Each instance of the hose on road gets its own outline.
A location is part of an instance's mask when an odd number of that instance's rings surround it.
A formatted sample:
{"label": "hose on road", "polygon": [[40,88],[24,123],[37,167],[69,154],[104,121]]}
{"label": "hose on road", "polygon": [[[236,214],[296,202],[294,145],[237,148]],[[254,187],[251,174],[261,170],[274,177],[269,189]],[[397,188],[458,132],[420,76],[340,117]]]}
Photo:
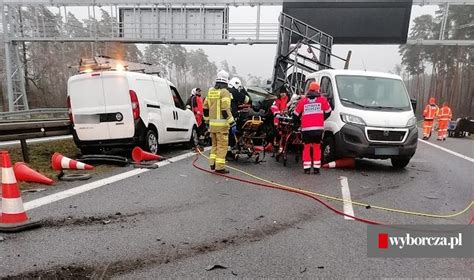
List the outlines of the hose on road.
{"label": "hose on road", "polygon": [[230,175],[215,173],[217,172],[210,171],[199,166],[196,163],[199,158],[199,153],[192,163],[194,167],[201,171],[211,174],[216,175],[230,179],[253,185],[258,186],[274,189],[282,190],[302,195],[310,198],[318,202],[337,214],[344,216],[349,217],[355,220],[369,224],[378,225],[383,225],[382,223],[375,221],[357,217],[345,213],[336,209],[324,201],[320,199],[316,196],[305,192],[295,188],[287,188],[269,184],[256,182],[236,177]]}
{"label": "hose on road", "polygon": [[[228,175],[223,176],[227,178],[244,182],[251,184],[259,184],[257,185],[293,192],[313,198],[319,197],[344,203],[345,202],[352,203],[352,204],[370,209],[374,209],[397,213],[432,218],[451,218],[462,215],[474,206],[474,201],[472,201],[462,210],[456,213],[443,215],[418,212],[392,208],[379,206],[355,201],[347,201],[341,198],[332,196],[291,187],[286,185],[270,181],[234,167],[227,165],[228,168],[265,183],[263,184],[238,178]],[[211,174],[221,175],[196,166],[197,157],[193,163],[193,167]],[[472,224],[474,219],[474,215],[471,215],[469,224]],[[201,151],[198,151],[198,156],[200,155],[208,159]],[[355,219],[356,218],[338,211],[344,215]],[[322,200],[315,199],[324,204]],[[380,224],[377,221],[376,224]]]}

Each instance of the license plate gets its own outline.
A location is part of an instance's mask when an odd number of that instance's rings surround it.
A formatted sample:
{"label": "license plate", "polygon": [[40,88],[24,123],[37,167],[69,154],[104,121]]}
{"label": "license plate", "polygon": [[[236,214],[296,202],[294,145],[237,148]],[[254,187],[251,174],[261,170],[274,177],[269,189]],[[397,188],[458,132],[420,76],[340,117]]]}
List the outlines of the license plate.
{"label": "license plate", "polygon": [[399,149],[397,148],[375,148],[375,155],[399,155]]}

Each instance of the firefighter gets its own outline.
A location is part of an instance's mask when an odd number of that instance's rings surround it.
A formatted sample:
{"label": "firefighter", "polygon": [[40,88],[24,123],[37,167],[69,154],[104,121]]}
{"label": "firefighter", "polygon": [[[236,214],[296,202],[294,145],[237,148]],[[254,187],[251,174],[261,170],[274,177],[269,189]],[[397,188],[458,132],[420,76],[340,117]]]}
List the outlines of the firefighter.
{"label": "firefighter", "polygon": [[434,122],[434,120],[437,116],[439,111],[438,105],[437,107],[435,98],[431,97],[429,100],[429,103],[425,108],[423,112],[424,121],[423,126],[423,140],[427,140],[430,138],[432,129]]}
{"label": "firefighter", "polygon": [[222,70],[217,74],[215,86],[209,90],[207,97],[205,98],[203,106],[204,110],[204,120],[209,123],[211,136],[212,146],[210,154],[209,162],[211,170],[215,170],[216,173],[226,174],[230,172],[225,167],[225,159],[228,147],[229,129],[235,127],[235,123],[231,111],[231,95],[227,89],[229,74],[225,71]]}
{"label": "firefighter", "polygon": [[275,129],[274,145],[275,149],[279,146],[279,152],[281,152],[283,147],[282,148],[280,144],[281,140],[281,132],[278,130],[279,120],[278,116],[282,115],[286,110],[287,112],[288,100],[288,91],[285,86],[282,86],[279,90],[279,94],[277,99],[275,100],[270,108],[274,118],[273,121]]}
{"label": "firefighter", "polygon": [[452,113],[450,107],[449,107],[447,102],[444,102],[442,107],[440,108],[438,116],[438,135],[437,140],[440,141],[445,141],[447,136],[447,130],[450,120],[451,122],[452,117]]}
{"label": "firefighter", "polygon": [[[243,86],[241,80],[236,77],[229,80],[229,85],[228,89],[231,94],[232,98],[231,103],[231,111],[233,116],[237,119],[236,121],[240,128],[242,124],[240,119],[239,121],[238,115],[239,107],[246,104],[250,103],[250,98],[247,92]],[[232,126],[229,132],[229,145],[232,150],[236,144],[236,128]],[[227,154],[228,158],[233,158],[231,150]]]}
{"label": "firefighter", "polygon": [[237,113],[239,109],[239,106],[250,103],[250,98],[247,92],[243,86],[241,81],[239,78],[235,77],[231,79],[230,80],[228,89],[232,96],[231,107],[232,112],[233,116],[237,116]]}
{"label": "firefighter", "polygon": [[297,105],[293,113],[294,115],[295,121],[299,119],[301,120],[302,139],[304,144],[303,155],[303,166],[305,174],[309,174],[312,166],[314,174],[320,174],[321,156],[320,144],[323,138],[324,128],[324,121],[330,116],[331,108],[327,100],[324,96],[321,96],[320,89],[320,85],[316,82],[312,82],[309,87],[306,96],[301,99]]}

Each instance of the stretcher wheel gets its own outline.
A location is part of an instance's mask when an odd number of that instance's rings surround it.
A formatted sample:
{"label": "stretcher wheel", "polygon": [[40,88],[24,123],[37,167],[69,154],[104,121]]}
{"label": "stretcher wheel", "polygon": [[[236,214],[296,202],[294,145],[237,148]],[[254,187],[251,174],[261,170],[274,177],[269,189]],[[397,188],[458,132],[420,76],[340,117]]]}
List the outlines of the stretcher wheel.
{"label": "stretcher wheel", "polygon": [[287,164],[287,158],[284,158],[283,161],[283,166],[285,166],[286,168]]}
{"label": "stretcher wheel", "polygon": [[281,155],[279,154],[278,153],[275,157],[276,162],[279,162],[280,160]]}

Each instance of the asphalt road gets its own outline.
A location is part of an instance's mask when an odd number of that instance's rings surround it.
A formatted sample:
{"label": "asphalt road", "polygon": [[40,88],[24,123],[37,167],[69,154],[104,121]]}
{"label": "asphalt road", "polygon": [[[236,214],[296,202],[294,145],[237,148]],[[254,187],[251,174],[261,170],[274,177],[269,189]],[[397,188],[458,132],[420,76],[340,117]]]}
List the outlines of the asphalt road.
{"label": "asphalt road", "polygon": [[[173,278],[273,278],[412,277],[472,277],[473,259],[388,259],[367,257],[367,225],[335,214],[316,202],[300,195],[250,185],[201,172],[193,167],[192,157],[34,209],[28,212],[31,218],[44,221],[44,227],[35,230],[13,234],[0,234],[5,240],[0,242],[0,277],[24,279],[37,277],[47,278],[142,279]],[[419,143],[417,153],[405,170],[398,171],[391,168],[388,161],[358,160],[356,170],[324,170],[320,176],[302,174],[301,167],[291,160],[287,168],[268,157],[261,165],[245,160],[230,165],[274,181],[312,191],[341,197],[341,176],[347,178],[352,200],[376,205],[430,213],[447,214],[462,210],[473,198],[473,163],[424,143]],[[450,219],[437,219],[386,212],[354,206],[354,215],[388,224],[467,224],[469,213]],[[30,201],[75,187],[83,183],[69,183],[60,185],[43,192],[23,195],[24,201]],[[450,140],[441,144],[453,149],[459,146],[472,152],[474,141],[466,138]],[[165,152],[169,156],[189,152],[178,148],[170,148]],[[227,268],[210,270],[204,269],[213,265],[221,265]],[[115,174],[126,172],[131,168],[114,169]],[[344,207],[337,202],[329,202],[341,211]],[[206,160],[200,159],[197,164],[206,168]],[[233,175],[246,178],[234,170]]]}

